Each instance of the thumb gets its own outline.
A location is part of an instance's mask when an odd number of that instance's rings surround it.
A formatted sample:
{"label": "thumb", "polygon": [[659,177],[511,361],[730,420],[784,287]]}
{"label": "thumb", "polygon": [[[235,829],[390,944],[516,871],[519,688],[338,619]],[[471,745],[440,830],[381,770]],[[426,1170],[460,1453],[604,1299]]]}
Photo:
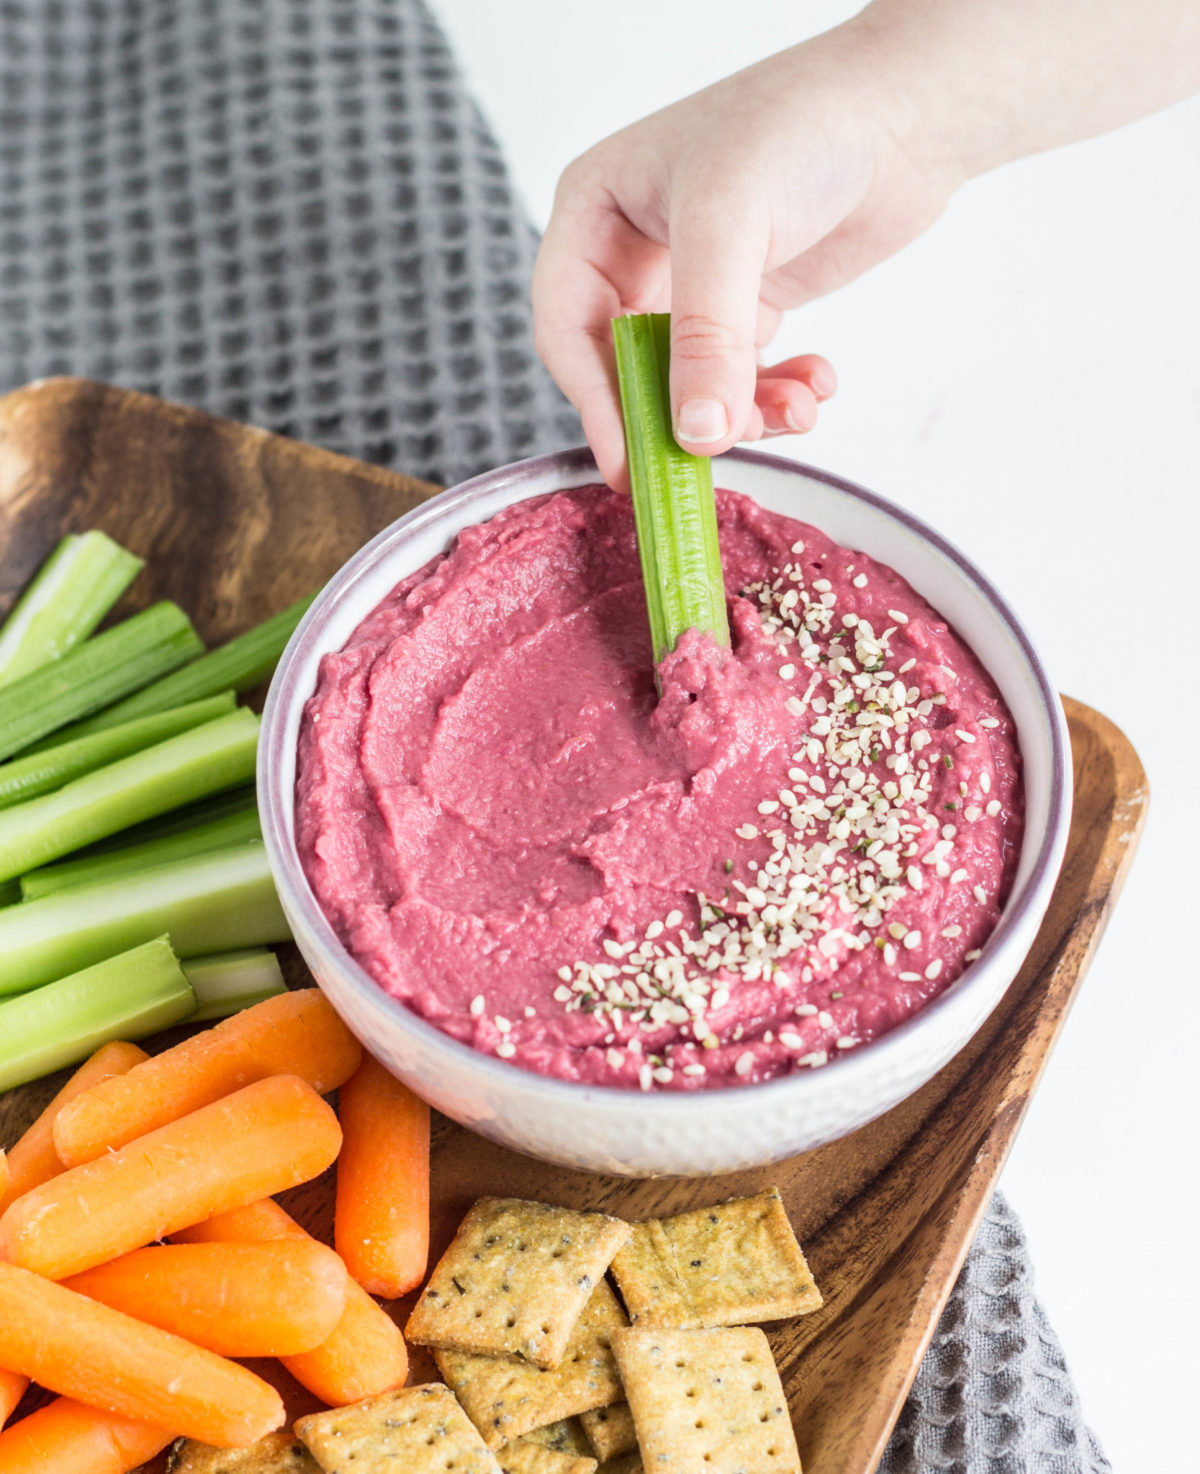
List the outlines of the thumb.
{"label": "thumb", "polygon": [[671,258],[671,406],[676,439],[688,451],[709,456],[723,452],[743,436],[753,409],[756,374],[756,332],[758,301],[768,245],[766,225],[753,222],[754,206],[741,207],[726,195],[719,207],[711,192],[702,200],[684,198],[672,206],[669,238]]}

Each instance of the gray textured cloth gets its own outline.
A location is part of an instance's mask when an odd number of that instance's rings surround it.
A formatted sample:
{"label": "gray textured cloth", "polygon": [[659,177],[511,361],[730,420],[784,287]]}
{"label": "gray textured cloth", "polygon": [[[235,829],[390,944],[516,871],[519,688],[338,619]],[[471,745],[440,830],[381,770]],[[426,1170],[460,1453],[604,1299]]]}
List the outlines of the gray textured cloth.
{"label": "gray textured cloth", "polygon": [[[127,384],[447,483],[516,457],[579,442],[578,422],[538,366],[532,348],[527,286],[536,241],[514,200],[497,147],[463,89],[441,35],[417,0],[0,0],[0,392],[33,377],[72,372]],[[1011,1211],[997,1198],[978,1237],[881,1467],[890,1474],[943,1470],[967,1474],[1100,1474],[1110,1468],[1084,1425],[1060,1348],[1034,1299],[1025,1244]]]}

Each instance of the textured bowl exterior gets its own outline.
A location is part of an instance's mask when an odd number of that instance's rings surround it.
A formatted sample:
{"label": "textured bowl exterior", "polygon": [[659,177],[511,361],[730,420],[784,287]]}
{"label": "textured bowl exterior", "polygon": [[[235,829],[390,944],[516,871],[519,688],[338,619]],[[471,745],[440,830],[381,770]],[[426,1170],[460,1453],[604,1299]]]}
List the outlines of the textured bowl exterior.
{"label": "textured bowl exterior", "polygon": [[281,900],[300,950],[323,990],[352,1030],[393,1072],[443,1113],[507,1147],[569,1167],[634,1176],[715,1174],[770,1163],[836,1139],[881,1114],[928,1081],[978,1030],[1018,972],[1045,913],[1064,854],[1072,804],[1069,742],[1060,702],[1027,635],[1001,596],[963,555],[920,521],[860,487],[786,459],[745,451],[730,452],[718,465],[719,484],[744,492],[772,510],[800,518],[897,569],[965,637],[997,683],[1015,718],[1024,762],[1026,829],[1014,888],[1000,922],[976,964],[927,1007],[884,1037],[827,1066],[763,1084],[690,1093],[648,1093],[578,1085],[538,1076],[452,1040],[383,992],[344,949],[311,893],[294,844],[294,790],[298,733],[304,703],[313,692],[321,655],[341,648],[361,620],[399,580],[446,548],[460,530],[523,498],[598,480],[591,454],[581,449],[537,458],[499,469],[443,493],[387,528],[350,560],[323,590],[296,631],[279,665],[264,712],[258,782],[264,837]]}

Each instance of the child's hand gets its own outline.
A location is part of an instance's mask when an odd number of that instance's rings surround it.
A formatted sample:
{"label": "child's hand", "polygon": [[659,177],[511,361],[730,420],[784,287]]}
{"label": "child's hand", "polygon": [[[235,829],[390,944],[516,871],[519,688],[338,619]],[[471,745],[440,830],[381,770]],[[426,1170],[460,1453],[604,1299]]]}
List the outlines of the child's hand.
{"label": "child's hand", "polygon": [[837,386],[827,361],[811,354],[768,368],[757,365],[755,351],[771,339],[782,313],[840,285],[898,249],[936,218],[959,179],[953,160],[925,158],[908,141],[912,104],[885,76],[863,69],[863,46],[839,31],[750,68],[607,139],[572,164],[562,177],[533,280],[538,350],[563,390],[581,412],[585,433],[609,482],[623,483],[624,448],[610,342],[609,319],[625,311],[672,311],[672,402],[677,439],[696,454],[719,454],[737,441],[813,428],[818,406]]}
{"label": "child's hand", "polygon": [[624,312],[672,311],[672,412],[679,442],[696,453],[717,454],[741,439],[810,428],[836,381],[828,362],[811,355],[761,369],[755,351],[769,340],[783,311],[842,285],[905,245],[935,220],[960,182],[1008,160],[1101,132],[1200,89],[1200,5],[1190,0],[876,0],[846,25],[767,60],[627,128],[584,154],[563,175],[534,276],[534,318],[539,353],[578,411],[602,472],[612,484],[624,485],[624,448],[610,341],[609,319]]}

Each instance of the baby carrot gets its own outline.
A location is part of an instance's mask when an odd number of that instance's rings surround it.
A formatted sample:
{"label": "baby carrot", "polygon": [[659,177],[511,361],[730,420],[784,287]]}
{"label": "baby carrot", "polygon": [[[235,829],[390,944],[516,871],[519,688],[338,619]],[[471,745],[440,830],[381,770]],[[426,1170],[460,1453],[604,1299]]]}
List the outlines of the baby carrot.
{"label": "baby carrot", "polygon": [[[407,1350],[398,1326],[353,1279],[347,1280],[345,1313],[328,1339],[313,1351],[283,1358],[282,1363],[297,1381],[330,1407],[358,1401],[402,1385],[407,1375]],[[215,1217],[173,1235],[180,1242],[263,1242],[281,1239],[305,1239],[306,1231],[270,1198]]]}
{"label": "baby carrot", "polygon": [[0,1367],[0,1429],[3,1429],[5,1423],[19,1403],[28,1385],[28,1378]]}
{"label": "baby carrot", "polygon": [[73,1275],[202,1220],[315,1177],[335,1160],[342,1137],[335,1115],[309,1084],[293,1076],[274,1076],[248,1086],[96,1160],[68,1170],[17,1199],[0,1219],[0,1257],[54,1280]]}
{"label": "baby carrot", "polygon": [[352,1075],[361,1058],[361,1048],[318,989],[306,989],[274,996],[235,1015],[143,1063],[126,1074],[101,1083],[63,1107],[54,1124],[55,1147],[65,1166],[74,1167],[211,1103],[255,1081],[277,1074],[299,1075],[323,1095],[336,1088]]}
{"label": "baby carrot", "polygon": [[117,1416],[66,1398],[60,1398],[26,1417],[0,1437],[0,1474],[43,1474],[50,1469],[56,1474],[126,1474],[153,1457],[174,1440],[175,1434],[165,1429]]}
{"label": "baby carrot", "polygon": [[391,1300],[418,1286],[426,1271],[429,1237],[429,1107],[365,1051],[360,1067],[339,1092],[338,1110],[345,1140],[337,1164],[335,1245],[352,1277],[369,1292]]}
{"label": "baby carrot", "polygon": [[0,1190],[0,1214],[17,1197],[61,1172],[63,1165],[54,1148],[53,1129],[58,1113],[66,1103],[110,1076],[122,1074],[149,1057],[144,1050],[131,1042],[113,1041],[102,1046],[76,1070],[37,1119],[8,1153],[9,1183],[7,1191]]}
{"label": "baby carrot", "polygon": [[66,1287],[226,1357],[278,1356],[310,1351],[328,1338],[345,1309],[347,1272],[337,1253],[312,1239],[293,1242],[173,1245],[140,1249],[64,1281]]}
{"label": "baby carrot", "polygon": [[277,1392],[247,1369],[12,1264],[0,1263],[0,1361],[50,1390],[125,1418],[151,1423],[201,1441],[223,1446],[252,1443],[284,1422],[284,1407]]}

